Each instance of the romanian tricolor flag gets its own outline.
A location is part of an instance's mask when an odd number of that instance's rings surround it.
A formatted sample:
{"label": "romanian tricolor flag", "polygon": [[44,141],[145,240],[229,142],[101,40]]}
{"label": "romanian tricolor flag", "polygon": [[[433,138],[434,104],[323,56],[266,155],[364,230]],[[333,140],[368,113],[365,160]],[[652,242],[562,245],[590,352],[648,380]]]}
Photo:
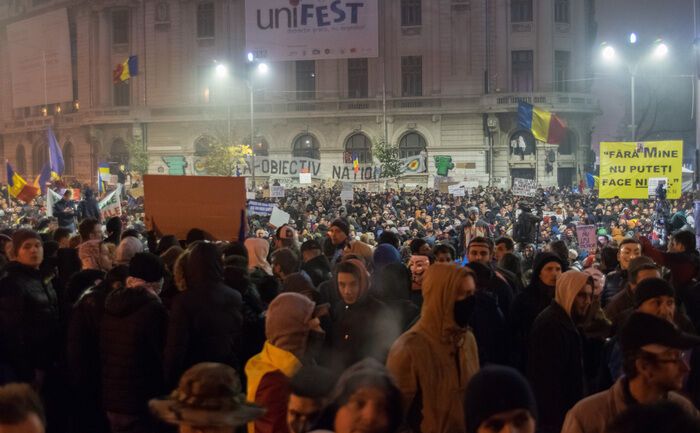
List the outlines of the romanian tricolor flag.
{"label": "romanian tricolor flag", "polygon": [[353,154],[352,166],[353,164],[354,173],[357,174],[359,170],[359,159],[357,154]]}
{"label": "romanian tricolor flag", "polygon": [[590,173],[586,173],[587,182],[588,188],[594,189],[598,189],[599,187],[599,177],[595,176],[594,175]]}
{"label": "romanian tricolor flag", "polygon": [[7,164],[8,190],[11,195],[17,199],[26,202],[30,202],[39,195],[39,188],[29,185],[13,170],[8,162]]}
{"label": "romanian tricolor flag", "polygon": [[98,191],[100,196],[106,193],[106,185],[110,177],[110,168],[108,163],[99,163],[98,166],[97,180],[98,184]]}
{"label": "romanian tricolor flag", "polygon": [[127,80],[134,76],[138,75],[138,61],[137,56],[130,56],[127,60],[120,64],[116,67],[113,73],[113,80],[114,84]]}
{"label": "romanian tricolor flag", "polygon": [[60,177],[63,173],[65,164],[63,157],[62,152],[51,127],[49,125],[48,132],[49,154],[50,172],[52,179],[60,179]]}
{"label": "romanian tricolor flag", "polygon": [[559,144],[563,143],[566,136],[566,128],[562,121],[552,113],[536,108],[532,105],[523,101],[519,101],[518,110],[518,125],[531,131],[534,137],[538,140],[546,143]]}

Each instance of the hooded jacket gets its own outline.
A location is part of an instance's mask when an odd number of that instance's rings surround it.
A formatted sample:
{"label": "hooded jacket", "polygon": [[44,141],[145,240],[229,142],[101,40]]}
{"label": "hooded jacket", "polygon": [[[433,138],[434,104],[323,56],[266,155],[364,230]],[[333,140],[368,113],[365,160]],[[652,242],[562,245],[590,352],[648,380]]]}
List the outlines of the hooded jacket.
{"label": "hooded jacket", "polygon": [[537,402],[540,415],[538,422],[538,429],[543,432],[559,432],[567,411],[584,397],[584,376],[582,339],[571,317],[571,311],[574,300],[583,287],[589,282],[590,276],[579,271],[567,271],[557,279],[555,300],[536,319],[530,335],[528,373]]}
{"label": "hooded jacket", "polygon": [[457,288],[470,271],[451,264],[434,264],[426,272],[423,282],[423,304],[419,321],[393,343],[387,362],[387,368],[394,377],[402,394],[404,410],[410,429],[424,433],[444,433],[465,431],[466,427],[463,408],[464,398],[469,381],[479,368],[477,345],[473,334],[469,329],[459,328],[454,319],[454,305],[456,301]]}
{"label": "hooded jacket", "polygon": [[148,400],[163,394],[165,390],[163,381],[162,356],[167,324],[167,312],[160,299],[145,289],[135,288],[121,288],[113,291],[106,298],[104,315],[101,320],[99,344],[100,348],[102,394],[105,411],[122,414],[143,415],[148,412]]}
{"label": "hooded jacket", "polygon": [[269,242],[260,238],[247,238],[244,244],[248,251],[249,265],[249,269],[259,268],[265,271],[266,275],[272,275],[272,266],[268,263],[267,258],[269,251]]}
{"label": "hooded jacket", "polygon": [[92,189],[87,188],[84,193],[84,200],[81,201],[78,206],[78,213],[80,221],[88,218],[98,220],[96,221],[101,222],[101,215],[97,201],[94,197],[94,193]]}
{"label": "hooded jacket", "polygon": [[555,294],[555,287],[544,285],[539,276],[545,265],[551,262],[558,262],[564,268],[561,258],[554,253],[539,253],[534,260],[532,281],[524,290],[516,296],[511,307],[509,315],[511,335],[513,364],[523,372],[525,372],[525,365],[527,358],[527,343],[532,325],[537,317],[551,302]]}
{"label": "hooded jacket", "polygon": [[358,259],[347,259],[342,262],[353,264],[358,269],[361,276],[360,291],[356,302],[350,305],[343,302],[342,295],[334,308],[335,312],[330,337],[332,367],[340,371],[367,357],[372,357],[381,362],[385,361],[389,348],[395,339],[400,333],[400,325],[392,322],[391,318],[387,315],[387,306],[369,293],[369,278],[366,268]]}
{"label": "hooded jacket", "polygon": [[240,371],[242,364],[239,353],[241,333],[243,321],[242,312],[242,298],[239,292],[223,284],[223,262],[216,246],[208,243],[199,243],[192,247],[185,263],[185,277],[188,289],[176,295],[172,302],[165,356],[164,370],[167,384],[174,387],[182,374],[190,367],[200,362],[219,362],[230,366]]}
{"label": "hooded jacket", "polygon": [[301,269],[304,272],[309,276],[314,286],[317,287],[322,283],[331,279],[332,275],[330,263],[325,255],[321,254],[302,264]]}
{"label": "hooded jacket", "polygon": [[517,221],[514,226],[514,240],[519,243],[535,243],[537,236],[537,225],[540,221],[540,219],[531,213],[529,210],[523,210],[519,216]]}

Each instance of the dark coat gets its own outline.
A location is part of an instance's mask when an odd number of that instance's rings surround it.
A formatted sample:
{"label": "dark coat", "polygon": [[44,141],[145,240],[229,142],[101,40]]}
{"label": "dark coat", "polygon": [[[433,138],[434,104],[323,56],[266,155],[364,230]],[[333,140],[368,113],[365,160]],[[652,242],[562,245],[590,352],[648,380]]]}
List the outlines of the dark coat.
{"label": "dark coat", "polygon": [[46,370],[57,361],[60,344],[59,315],[59,307],[57,297],[50,283],[43,280],[39,270],[16,262],[10,262],[5,269],[6,273],[0,280],[0,383],[15,381],[32,381],[35,370]]}
{"label": "dark coat", "polygon": [[346,368],[367,357],[372,357],[384,364],[390,347],[394,340],[400,333],[397,325],[394,333],[391,327],[383,321],[389,319],[385,304],[370,295],[366,295],[355,303],[347,306],[342,300],[334,307],[335,312],[330,337],[332,367],[338,371],[342,371]]}
{"label": "dark coat", "polygon": [[532,385],[538,408],[538,432],[560,432],[566,413],[584,396],[584,375],[582,342],[580,334],[568,314],[555,300],[538,316],[533,325],[529,341],[528,377]]}
{"label": "dark coat", "polygon": [[500,308],[496,295],[488,291],[477,291],[475,295],[475,307],[473,312],[469,321],[469,325],[476,339],[479,357],[479,363],[481,366],[492,364],[508,365],[510,361],[509,356],[509,335],[507,322]]}
{"label": "dark coat", "polygon": [[163,395],[166,391],[163,381],[162,356],[167,324],[167,311],[158,297],[142,288],[121,288],[113,291],[106,298],[105,311],[100,323],[100,350],[103,405],[106,411],[141,416],[148,412],[148,399]]}
{"label": "dark coat", "polygon": [[330,263],[326,257],[322,254],[301,265],[301,270],[305,272],[310,277],[314,287],[318,287],[322,283],[331,279],[332,275],[331,270]]}
{"label": "dark coat", "polygon": [[535,243],[537,236],[537,225],[541,220],[530,212],[521,212],[516,223],[514,225],[514,241],[520,243]]}
{"label": "dark coat", "polygon": [[192,249],[186,266],[187,284],[188,288],[173,299],[168,329],[164,368],[166,381],[169,387],[175,388],[182,373],[190,367],[201,362],[217,362],[226,364],[240,371],[245,360],[241,359],[240,346],[243,324],[241,294],[223,283],[221,258],[214,244],[200,244]]}
{"label": "dark coat", "polygon": [[627,270],[622,270],[619,266],[613,271],[607,274],[601,296],[601,304],[604,309],[615,295],[627,287]]}
{"label": "dark coat", "polygon": [[68,227],[74,224],[74,220],[75,212],[70,210],[74,208],[74,202],[61,199],[53,204],[53,215],[57,218],[59,227]]}
{"label": "dark coat", "polygon": [[92,196],[92,192],[86,191],[84,200],[81,201],[78,205],[78,211],[77,213],[80,220],[91,218],[96,220],[100,223],[102,219],[97,200]]}

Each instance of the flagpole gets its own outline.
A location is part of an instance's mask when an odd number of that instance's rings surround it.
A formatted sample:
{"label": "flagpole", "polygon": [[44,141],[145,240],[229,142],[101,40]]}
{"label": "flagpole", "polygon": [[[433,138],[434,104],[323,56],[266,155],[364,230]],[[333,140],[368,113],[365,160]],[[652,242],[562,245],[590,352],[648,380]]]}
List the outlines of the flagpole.
{"label": "flagpole", "polygon": [[48,116],[48,108],[47,87],[47,81],[46,60],[46,55],[45,51],[42,50],[43,66],[43,75],[44,97],[44,101],[45,105],[44,106],[47,114]]}

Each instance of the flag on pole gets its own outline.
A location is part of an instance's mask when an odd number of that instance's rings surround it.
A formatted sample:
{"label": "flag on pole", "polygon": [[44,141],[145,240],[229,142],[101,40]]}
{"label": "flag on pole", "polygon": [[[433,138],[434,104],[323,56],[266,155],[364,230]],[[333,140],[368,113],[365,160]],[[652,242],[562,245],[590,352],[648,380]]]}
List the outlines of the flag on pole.
{"label": "flag on pole", "polygon": [[52,173],[50,163],[45,163],[40,173],[37,177],[34,182],[34,186],[40,189],[42,195],[45,194],[46,190],[47,183],[51,181]]}
{"label": "flag on pole", "polygon": [[138,60],[137,56],[131,56],[121,64],[118,64],[113,73],[113,80],[114,84],[127,80],[134,76],[138,75]]}
{"label": "flag on pole", "polygon": [[49,152],[50,171],[51,177],[55,179],[59,179],[62,174],[64,170],[65,165],[63,157],[62,152],[55,137],[55,135],[50,125],[47,133],[48,134]]}
{"label": "flag on pole", "polygon": [[352,164],[353,164],[354,173],[357,174],[359,170],[359,161],[358,156],[355,152],[353,155],[353,160]]}
{"label": "flag on pole", "polygon": [[8,190],[11,195],[17,199],[28,203],[34,199],[39,193],[38,188],[27,184],[25,180],[20,177],[10,166],[9,162],[7,162]]}
{"label": "flag on pole", "polygon": [[99,163],[98,166],[97,180],[98,184],[98,191],[101,196],[106,193],[106,184],[111,175],[110,174],[110,169],[108,163]]}
{"label": "flag on pole", "polygon": [[519,101],[518,106],[518,126],[530,130],[536,139],[545,143],[560,144],[563,142],[566,136],[566,128],[562,121],[555,115],[547,111],[535,107],[527,102]]}

